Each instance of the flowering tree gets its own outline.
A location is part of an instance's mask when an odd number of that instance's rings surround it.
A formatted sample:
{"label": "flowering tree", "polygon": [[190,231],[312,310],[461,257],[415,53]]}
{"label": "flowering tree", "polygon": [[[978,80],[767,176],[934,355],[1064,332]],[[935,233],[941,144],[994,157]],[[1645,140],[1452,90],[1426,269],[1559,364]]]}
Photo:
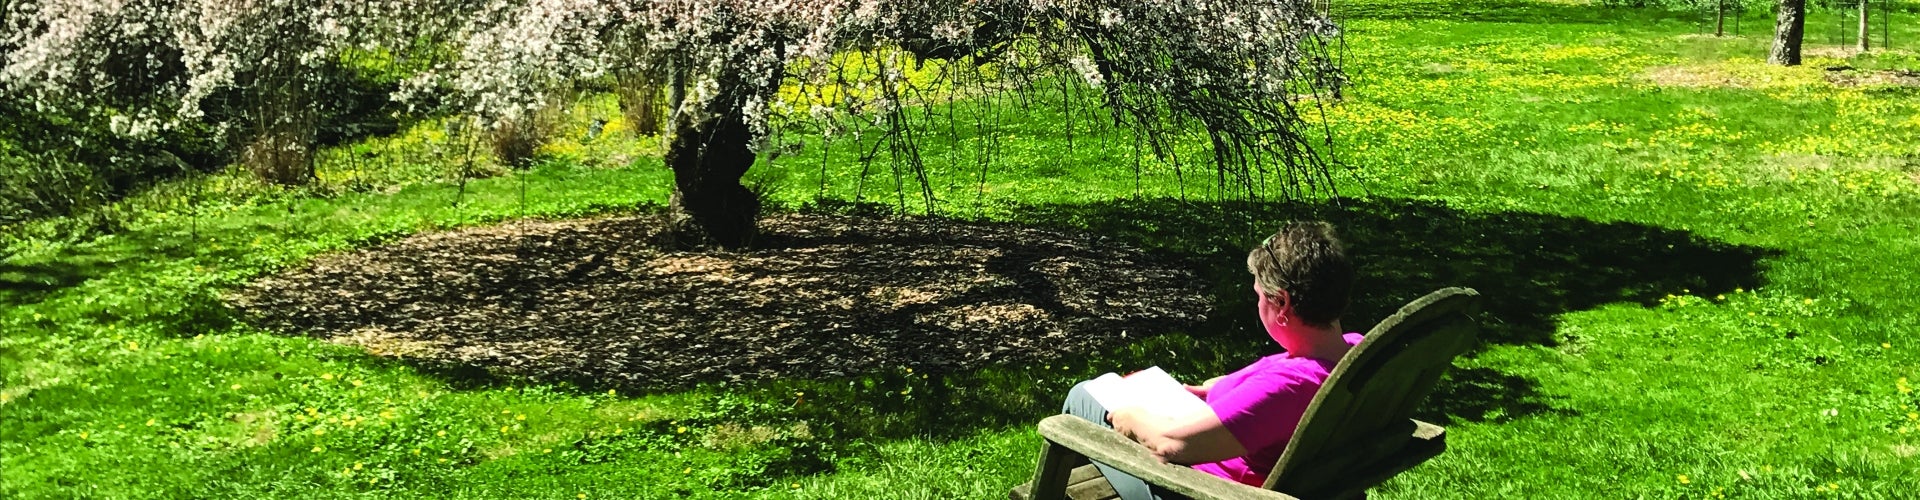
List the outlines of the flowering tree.
{"label": "flowering tree", "polygon": [[[1306,0],[13,0],[6,9],[0,39],[6,93],[28,96],[39,106],[78,108],[110,116],[118,132],[138,136],[186,122],[212,123],[232,135],[244,161],[268,180],[297,184],[311,178],[317,102],[344,55],[372,53],[423,59],[397,99],[423,90],[465,110],[496,134],[526,126],[564,90],[583,80],[630,79],[671,88],[667,163],[676,174],[673,198],[676,231],[693,242],[735,247],[751,244],[760,202],[739,180],[757,159],[756,145],[779,123],[835,117],[870,118],[885,129],[889,151],[921,172],[922,193],[931,201],[907,109],[956,93],[955,82],[975,82],[975,95],[1028,87],[1037,82],[1077,81],[1094,89],[1115,122],[1133,128],[1156,155],[1173,156],[1176,135],[1203,130],[1222,183],[1232,178],[1249,187],[1274,171],[1285,174],[1287,192],[1329,185],[1324,162],[1297,106],[1323,94],[1337,95],[1342,79],[1328,48],[1340,32]],[[903,76],[930,67],[942,74],[929,85]],[[784,87],[802,98],[778,99]]]}
{"label": "flowering tree", "polygon": [[110,116],[115,133],[138,138],[187,123],[209,123],[233,138],[243,161],[264,179],[294,185],[310,180],[318,106],[316,99],[339,75],[340,57],[350,51],[399,53],[417,45],[424,35],[450,32],[466,16],[452,15],[471,1],[445,0],[17,0],[9,3],[0,30],[0,48],[5,48],[0,77],[7,93],[26,98],[42,109],[77,109]]}
{"label": "flowering tree", "polygon": [[[739,182],[756,159],[755,146],[775,122],[835,115],[870,117],[885,126],[895,150],[916,155],[903,109],[921,103],[937,88],[908,81],[903,72],[935,61],[945,83],[990,64],[1001,81],[1017,87],[1052,78],[1073,78],[1095,87],[1113,119],[1140,132],[1156,154],[1171,154],[1173,135],[1197,125],[1205,131],[1220,176],[1250,182],[1273,165],[1287,174],[1293,189],[1327,186],[1327,172],[1313,135],[1295,107],[1304,95],[1336,94],[1342,80],[1329,49],[1339,30],[1302,0],[494,0],[472,32],[458,61],[421,75],[417,83],[454,89],[470,110],[499,127],[535,113],[551,90],[576,80],[623,72],[669,75],[673,91],[667,163],[676,176],[672,204],[677,232],[699,242],[735,247],[751,244],[760,200]],[[784,85],[807,99],[776,99]]]}

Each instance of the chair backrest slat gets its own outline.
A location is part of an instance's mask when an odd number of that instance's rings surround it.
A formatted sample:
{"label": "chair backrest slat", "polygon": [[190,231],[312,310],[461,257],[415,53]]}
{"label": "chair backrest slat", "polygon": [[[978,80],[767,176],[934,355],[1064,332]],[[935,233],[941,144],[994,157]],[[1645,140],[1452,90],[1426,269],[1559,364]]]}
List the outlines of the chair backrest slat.
{"label": "chair backrest slat", "polygon": [[1314,491],[1324,484],[1340,481],[1339,472],[1385,458],[1411,438],[1411,416],[1418,403],[1426,397],[1455,357],[1474,345],[1477,327],[1472,315],[1478,311],[1479,293],[1468,288],[1445,288],[1414,301],[1380,323],[1341,360],[1308,407],[1288,445],[1268,478],[1265,488],[1285,493]]}

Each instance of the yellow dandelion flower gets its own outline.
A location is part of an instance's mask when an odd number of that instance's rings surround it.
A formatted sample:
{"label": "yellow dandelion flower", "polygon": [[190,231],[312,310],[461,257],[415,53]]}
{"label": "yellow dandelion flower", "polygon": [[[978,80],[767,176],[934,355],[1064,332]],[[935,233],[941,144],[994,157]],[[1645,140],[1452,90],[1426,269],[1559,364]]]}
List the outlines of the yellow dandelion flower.
{"label": "yellow dandelion flower", "polygon": [[90,434],[89,432],[82,432],[80,433],[79,434],[79,438],[83,440],[89,439],[88,438]]}
{"label": "yellow dandelion flower", "polygon": [[360,380],[356,379],[351,381],[351,384],[355,387],[360,387],[364,385],[364,382]]}
{"label": "yellow dandelion flower", "polygon": [[388,409],[381,412],[379,416],[384,419],[393,419],[397,417],[397,415],[395,411],[391,409]]}
{"label": "yellow dandelion flower", "polygon": [[513,412],[509,409],[503,409],[501,413],[501,414],[505,415],[506,414],[510,414]]}
{"label": "yellow dandelion flower", "polygon": [[325,373],[320,377],[324,380],[334,380],[336,376],[331,373]]}
{"label": "yellow dandelion flower", "polygon": [[138,342],[128,341],[127,346],[128,350],[136,351],[140,349]]}
{"label": "yellow dandelion flower", "polygon": [[515,420],[518,421],[524,421],[526,418],[524,414],[520,414],[515,416]]}
{"label": "yellow dandelion flower", "polygon": [[448,462],[448,459],[444,458],[440,458],[436,461],[438,461],[438,463],[444,463]]}
{"label": "yellow dandelion flower", "polygon": [[447,435],[447,433],[445,430],[441,430],[437,432],[436,431],[436,436],[439,437],[443,437]]}
{"label": "yellow dandelion flower", "polygon": [[576,498],[584,500],[588,496],[584,493],[581,493],[576,496]]}
{"label": "yellow dandelion flower", "polygon": [[502,426],[500,429],[500,433],[505,433],[509,432],[510,427],[506,426]]}
{"label": "yellow dandelion flower", "polygon": [[324,428],[316,428],[312,430],[313,434],[317,436],[324,435],[326,432]]}
{"label": "yellow dandelion flower", "polygon": [[230,385],[230,390],[238,390],[242,388],[241,384],[234,384]]}
{"label": "yellow dandelion flower", "polygon": [[150,419],[144,423],[147,426],[152,426],[156,425],[156,419]]}
{"label": "yellow dandelion flower", "polygon": [[314,453],[320,453],[324,451],[324,448],[323,448],[319,446],[314,446],[311,451]]}
{"label": "yellow dandelion flower", "polygon": [[691,468],[687,468],[683,470],[683,475],[686,474],[690,474],[691,470]]}
{"label": "yellow dandelion flower", "polygon": [[363,468],[363,463],[361,462],[357,462],[352,466],[353,470],[362,470]]}
{"label": "yellow dandelion flower", "polygon": [[1679,483],[1684,484],[1690,484],[1690,480],[1686,474],[1681,474],[1676,476]]}
{"label": "yellow dandelion flower", "polygon": [[801,486],[797,483],[792,483],[791,486],[792,489],[797,489]]}
{"label": "yellow dandelion flower", "polygon": [[553,451],[552,450],[551,448],[546,448],[542,450],[543,455],[544,454],[549,454]]}
{"label": "yellow dandelion flower", "polygon": [[1880,346],[1884,349],[1890,349],[1891,345],[1889,342],[1884,342]]}
{"label": "yellow dandelion flower", "polygon": [[1838,487],[1839,486],[1835,483],[1829,483],[1826,485],[1829,490],[1832,490],[1837,491]]}
{"label": "yellow dandelion flower", "polygon": [[1803,300],[1803,304],[1809,305],[1813,304],[1814,300],[1815,299],[1809,298],[1807,298]]}
{"label": "yellow dandelion flower", "polygon": [[683,426],[679,426],[681,427],[678,427],[676,432],[679,433],[684,433],[687,431],[687,427]]}

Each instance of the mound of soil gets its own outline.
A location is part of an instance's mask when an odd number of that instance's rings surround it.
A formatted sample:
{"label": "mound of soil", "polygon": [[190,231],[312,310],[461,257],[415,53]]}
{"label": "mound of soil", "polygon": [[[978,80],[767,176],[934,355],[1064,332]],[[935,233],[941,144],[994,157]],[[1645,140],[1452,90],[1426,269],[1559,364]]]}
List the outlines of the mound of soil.
{"label": "mound of soil", "polygon": [[989,364],[1042,361],[1094,350],[1133,338],[1196,326],[1209,305],[1203,284],[1187,266],[1089,235],[922,219],[885,219],[787,214],[764,219],[761,249],[742,252],[668,250],[657,243],[664,223],[651,216],[517,223],[421,235],[369,249],[319,258],[310,266],[255,282],[228,296],[230,302],[263,326],[363,347],[373,353],[506,374],[653,389],[716,381],[833,377],[904,366],[931,372],[966,370]]}

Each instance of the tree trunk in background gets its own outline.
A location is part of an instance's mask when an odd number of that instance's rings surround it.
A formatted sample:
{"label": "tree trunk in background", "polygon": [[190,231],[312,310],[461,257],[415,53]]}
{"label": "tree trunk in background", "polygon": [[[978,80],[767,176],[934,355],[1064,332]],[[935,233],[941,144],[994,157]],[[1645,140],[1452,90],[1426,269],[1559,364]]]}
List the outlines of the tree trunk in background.
{"label": "tree trunk in background", "polygon": [[1716,28],[1715,37],[1724,37],[1724,21],[1726,9],[1725,6],[1725,0],[1719,0],[1716,5]]}
{"label": "tree trunk in background", "polygon": [[739,75],[722,75],[717,95],[704,102],[682,102],[672,119],[672,130],[664,160],[674,173],[675,187],[670,203],[671,230],[678,244],[688,247],[715,245],[732,250],[751,245],[757,233],[757,219],[761,206],[757,196],[739,182],[757,158],[753,148],[753,131],[742,111],[751,98],[772,99],[775,87],[759,83],[769,80],[778,83],[778,78],[743,78]]}
{"label": "tree trunk in background", "polygon": [[1869,0],[1860,0],[1859,5],[1859,19],[1858,40],[1857,49],[1862,52],[1869,51],[1869,45],[1870,28],[1869,17]]}
{"label": "tree trunk in background", "polygon": [[1779,0],[1776,22],[1776,36],[1768,58],[1769,63],[1788,66],[1800,65],[1801,61],[1801,49],[1806,14],[1805,0]]}

